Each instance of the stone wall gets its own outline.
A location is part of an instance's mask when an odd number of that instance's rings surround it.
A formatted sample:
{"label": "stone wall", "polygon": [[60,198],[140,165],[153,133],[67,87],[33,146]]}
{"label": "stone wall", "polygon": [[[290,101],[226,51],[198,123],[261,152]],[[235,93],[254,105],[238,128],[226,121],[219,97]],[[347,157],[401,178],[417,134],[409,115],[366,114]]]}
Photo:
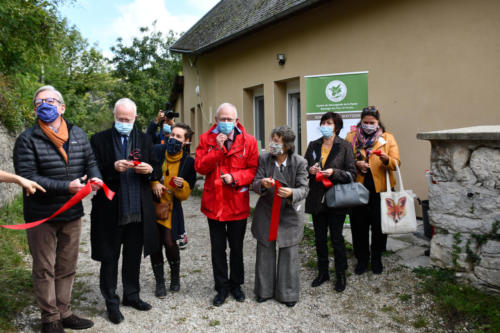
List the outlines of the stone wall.
{"label": "stone wall", "polygon": [[500,293],[500,221],[500,126],[482,126],[465,129],[422,133],[416,137],[432,141],[431,170],[437,183],[429,186],[430,222],[435,228],[435,234],[431,242],[431,263],[438,267],[455,269],[459,276],[470,282],[477,287]]}
{"label": "stone wall", "polygon": [[[7,171],[13,173],[14,171],[12,158],[13,156],[13,151],[16,135],[10,132],[4,127],[0,124],[0,170]],[[18,194],[21,192],[20,187],[14,184],[10,184],[0,183],[0,207],[1,207],[11,200]]]}

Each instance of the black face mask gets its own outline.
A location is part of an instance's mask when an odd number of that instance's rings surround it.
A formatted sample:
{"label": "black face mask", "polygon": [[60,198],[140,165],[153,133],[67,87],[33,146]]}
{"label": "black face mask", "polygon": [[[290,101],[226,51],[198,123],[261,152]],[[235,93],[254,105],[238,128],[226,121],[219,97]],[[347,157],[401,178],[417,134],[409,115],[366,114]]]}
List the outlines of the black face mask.
{"label": "black face mask", "polygon": [[166,144],[167,146],[167,151],[169,155],[174,155],[180,152],[183,144],[182,142],[174,138],[169,138]]}

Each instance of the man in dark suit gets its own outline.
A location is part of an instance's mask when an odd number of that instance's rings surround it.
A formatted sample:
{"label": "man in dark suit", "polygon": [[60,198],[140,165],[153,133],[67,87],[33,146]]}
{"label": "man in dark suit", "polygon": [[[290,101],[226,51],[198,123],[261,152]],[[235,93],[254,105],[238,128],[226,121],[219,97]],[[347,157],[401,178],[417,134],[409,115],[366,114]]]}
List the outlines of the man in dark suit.
{"label": "man in dark suit", "polygon": [[123,245],[122,273],[123,291],[123,305],[132,307],[141,311],[151,310],[151,305],[141,300],[139,296],[140,287],[139,280],[141,257],[143,246],[145,256],[160,250],[157,232],[152,193],[150,186],[150,176],[153,171],[152,139],[138,130],[134,124],[137,114],[135,103],[126,97],[116,101],[113,113],[115,121],[112,128],[94,135],[90,140],[105,183],[117,194],[112,201],[105,200],[103,191],[99,191],[93,199],[91,218],[91,234],[92,258],[101,262],[100,279],[100,288],[105,301],[109,319],[116,324],[120,323],[124,318],[119,309],[120,300],[116,293],[119,256]]}

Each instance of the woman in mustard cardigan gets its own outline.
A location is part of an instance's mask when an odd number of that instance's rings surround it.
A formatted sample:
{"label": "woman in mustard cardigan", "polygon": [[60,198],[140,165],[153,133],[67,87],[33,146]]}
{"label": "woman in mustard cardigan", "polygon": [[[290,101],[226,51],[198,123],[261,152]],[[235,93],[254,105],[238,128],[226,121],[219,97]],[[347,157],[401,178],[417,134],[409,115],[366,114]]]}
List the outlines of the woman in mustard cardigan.
{"label": "woman in mustard cardigan", "polygon": [[[177,240],[183,239],[185,231],[183,212],[181,202],[188,198],[196,180],[196,173],[194,167],[194,160],[190,155],[188,149],[193,133],[190,127],[182,123],[176,123],[166,144],[155,145],[154,150],[156,157],[161,163],[161,168],[154,168],[161,171],[161,176],[152,179],[161,179],[152,183],[152,190],[161,203],[169,203],[169,213],[167,219],[156,219],[160,237],[160,241],[165,250],[166,255],[171,271],[170,290],[175,292],[180,290],[180,255]],[[166,296],[166,290],[164,274],[164,261],[161,248],[159,252],[151,254],[151,261],[156,283],[155,297],[162,298]]]}
{"label": "woman in mustard cardigan", "polygon": [[[357,264],[354,272],[359,275],[364,273],[368,266],[369,259],[371,259],[371,268],[374,274],[380,274],[383,270],[381,255],[386,246],[387,236],[383,234],[381,229],[380,192],[386,191],[386,170],[395,171],[396,163],[400,164],[399,148],[393,135],[386,131],[380,120],[379,110],[374,106],[370,106],[363,109],[361,116],[361,120],[358,124],[356,130],[350,132],[346,137],[346,141],[350,142],[353,149],[357,171],[356,181],[362,183],[370,192],[369,201],[367,205],[353,208],[350,214],[350,221],[354,252],[357,259]],[[391,187],[395,185],[395,179],[389,171]],[[371,247],[369,247],[369,232],[371,226]]]}

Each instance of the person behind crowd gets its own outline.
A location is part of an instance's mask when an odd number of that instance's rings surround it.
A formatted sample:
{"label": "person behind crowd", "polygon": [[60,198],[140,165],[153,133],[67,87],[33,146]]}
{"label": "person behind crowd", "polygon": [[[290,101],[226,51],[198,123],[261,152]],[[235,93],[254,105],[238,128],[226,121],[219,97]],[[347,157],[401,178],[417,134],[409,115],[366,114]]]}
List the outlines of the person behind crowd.
{"label": "person behind crowd", "polygon": [[312,287],[317,287],[330,279],[329,272],[329,259],[327,237],[329,229],[334,253],[334,259],[336,276],[335,289],[338,293],[344,291],[346,287],[346,278],[345,271],[348,267],[344,240],[342,232],[347,210],[339,208],[329,208],[326,203],[325,194],[328,189],[323,182],[316,180],[316,174],[321,173],[322,177],[329,180],[333,185],[337,184],[348,183],[356,176],[356,172],[352,150],[349,144],[338,136],[343,126],[342,118],[339,113],[327,112],[321,117],[320,126],[322,137],[309,143],[305,156],[308,164],[310,190],[306,202],[305,212],[312,214],[317,258],[318,275],[312,282]]}
{"label": "person behind crowd", "polygon": [[[161,180],[152,182],[152,190],[161,203],[168,205],[168,214],[166,218],[157,216],[157,225],[159,232],[160,242],[165,248],[165,252],[170,268],[170,290],[176,292],[180,290],[180,257],[179,248],[176,241],[184,238],[185,231],[184,218],[181,202],[188,198],[196,181],[196,173],[194,167],[194,160],[189,154],[187,147],[191,141],[193,132],[189,126],[183,123],[176,123],[172,129],[170,137],[165,145],[155,145],[154,152],[162,167],[156,168],[155,172],[162,172],[157,178]],[[151,262],[156,282],[155,297],[162,298],[166,297],[166,290],[164,274],[164,261],[161,248],[159,252],[150,254]]]}
{"label": "person behind crowd", "polygon": [[[238,120],[236,107],[229,103],[223,103],[218,107],[215,117],[216,124],[200,136],[200,142],[195,155],[195,168],[198,173],[206,176],[202,198],[201,211],[207,216],[210,233],[212,263],[216,294],[212,304],[220,307],[225,301],[230,291],[238,302],[245,301],[245,295],[240,287],[244,282],[243,243],[247,221],[250,212],[248,187],[252,182],[258,167],[258,151],[256,139],[247,132]],[[226,249],[227,241],[230,248],[230,274],[228,278]]]}
{"label": "person behind crowd", "polygon": [[37,190],[39,190],[45,193],[47,191],[37,183],[35,182],[14,174],[0,170],[0,182],[11,183],[15,183],[21,186],[26,192],[26,196],[29,196],[35,194]]}
{"label": "person behind crowd", "polygon": [[100,289],[105,301],[108,316],[111,322],[118,324],[125,319],[119,308],[120,299],[116,293],[119,257],[123,245],[122,271],[123,297],[122,304],[143,311],[151,310],[151,305],[141,300],[139,279],[142,249],[145,256],[158,252],[160,248],[153,201],[153,195],[150,184],[153,167],[156,163],[153,154],[153,147],[150,137],[142,132],[134,125],[137,114],[136,104],[128,98],[121,98],[114,104],[114,123],[112,128],[96,134],[90,140],[95,153],[99,168],[103,175],[103,180],[116,195],[112,201],[107,200],[103,191],[99,191],[92,200],[91,223],[91,240],[92,258],[101,262],[100,275]]}
{"label": "person behind crowd", "polygon": [[[386,170],[396,171],[396,164],[400,165],[400,158],[398,145],[393,135],[386,131],[380,120],[380,113],[376,106],[368,106],[362,110],[361,120],[357,125],[356,130],[352,131],[347,135],[346,140],[350,142],[355,156],[357,172],[356,181],[362,183],[370,192],[368,205],[353,208],[350,218],[354,252],[357,262],[355,273],[359,275],[364,273],[368,266],[369,259],[371,259],[371,268],[374,274],[382,274],[383,268],[381,256],[386,247],[387,235],[383,234],[381,228],[380,193],[386,191]],[[390,171],[390,181],[391,187],[395,185],[395,179]],[[371,250],[369,246],[369,232],[371,226]]]}
{"label": "person behind crowd", "polygon": [[[300,202],[306,198],[308,190],[308,182],[307,163],[305,159],[294,153],[295,148],[294,144],[295,134],[289,126],[281,126],[272,131],[269,146],[269,153],[260,154],[258,170],[253,182],[253,190],[260,195],[255,208],[251,230],[254,237],[257,241],[255,272],[255,285],[254,290],[259,304],[273,297],[290,308],[298,302],[300,285],[299,281],[300,263],[298,246],[303,236],[304,226],[304,218],[299,211]],[[277,195],[282,198],[277,237],[277,241],[270,241],[269,238],[274,196],[276,189],[276,180],[283,186],[278,189]],[[277,242],[279,247],[277,260],[276,256],[276,246]]]}
{"label": "person behind crowd", "polygon": [[[165,110],[160,110],[157,115],[156,118],[151,121],[147,129],[146,133],[151,137],[153,144],[166,144],[170,135],[172,128],[175,124],[174,117],[168,117],[167,114],[172,108],[172,104],[166,101]],[[158,128],[161,130],[158,133]]]}
{"label": "person behind crowd", "polygon": [[[41,86],[35,93],[33,100],[35,114],[38,118],[36,124],[22,133],[16,140],[14,151],[14,166],[17,174],[31,181],[23,196],[25,222],[33,222],[50,216],[68,201],[71,197],[85,186],[82,182],[89,179],[100,182],[101,175],[98,168],[86,134],[82,129],[69,123],[63,116],[66,109],[62,95],[52,86]],[[82,203],[80,202],[71,208],[39,226],[27,230],[27,240],[33,260],[33,286],[37,302],[41,310],[42,324],[42,332],[64,332],[64,328],[75,329],[86,329],[93,326],[93,321],[81,318],[72,313],[70,302],[73,282],[75,278],[81,231],[81,218],[84,214]],[[38,192],[33,191],[37,183],[46,190]],[[93,190],[99,189],[100,184],[92,185]]]}

